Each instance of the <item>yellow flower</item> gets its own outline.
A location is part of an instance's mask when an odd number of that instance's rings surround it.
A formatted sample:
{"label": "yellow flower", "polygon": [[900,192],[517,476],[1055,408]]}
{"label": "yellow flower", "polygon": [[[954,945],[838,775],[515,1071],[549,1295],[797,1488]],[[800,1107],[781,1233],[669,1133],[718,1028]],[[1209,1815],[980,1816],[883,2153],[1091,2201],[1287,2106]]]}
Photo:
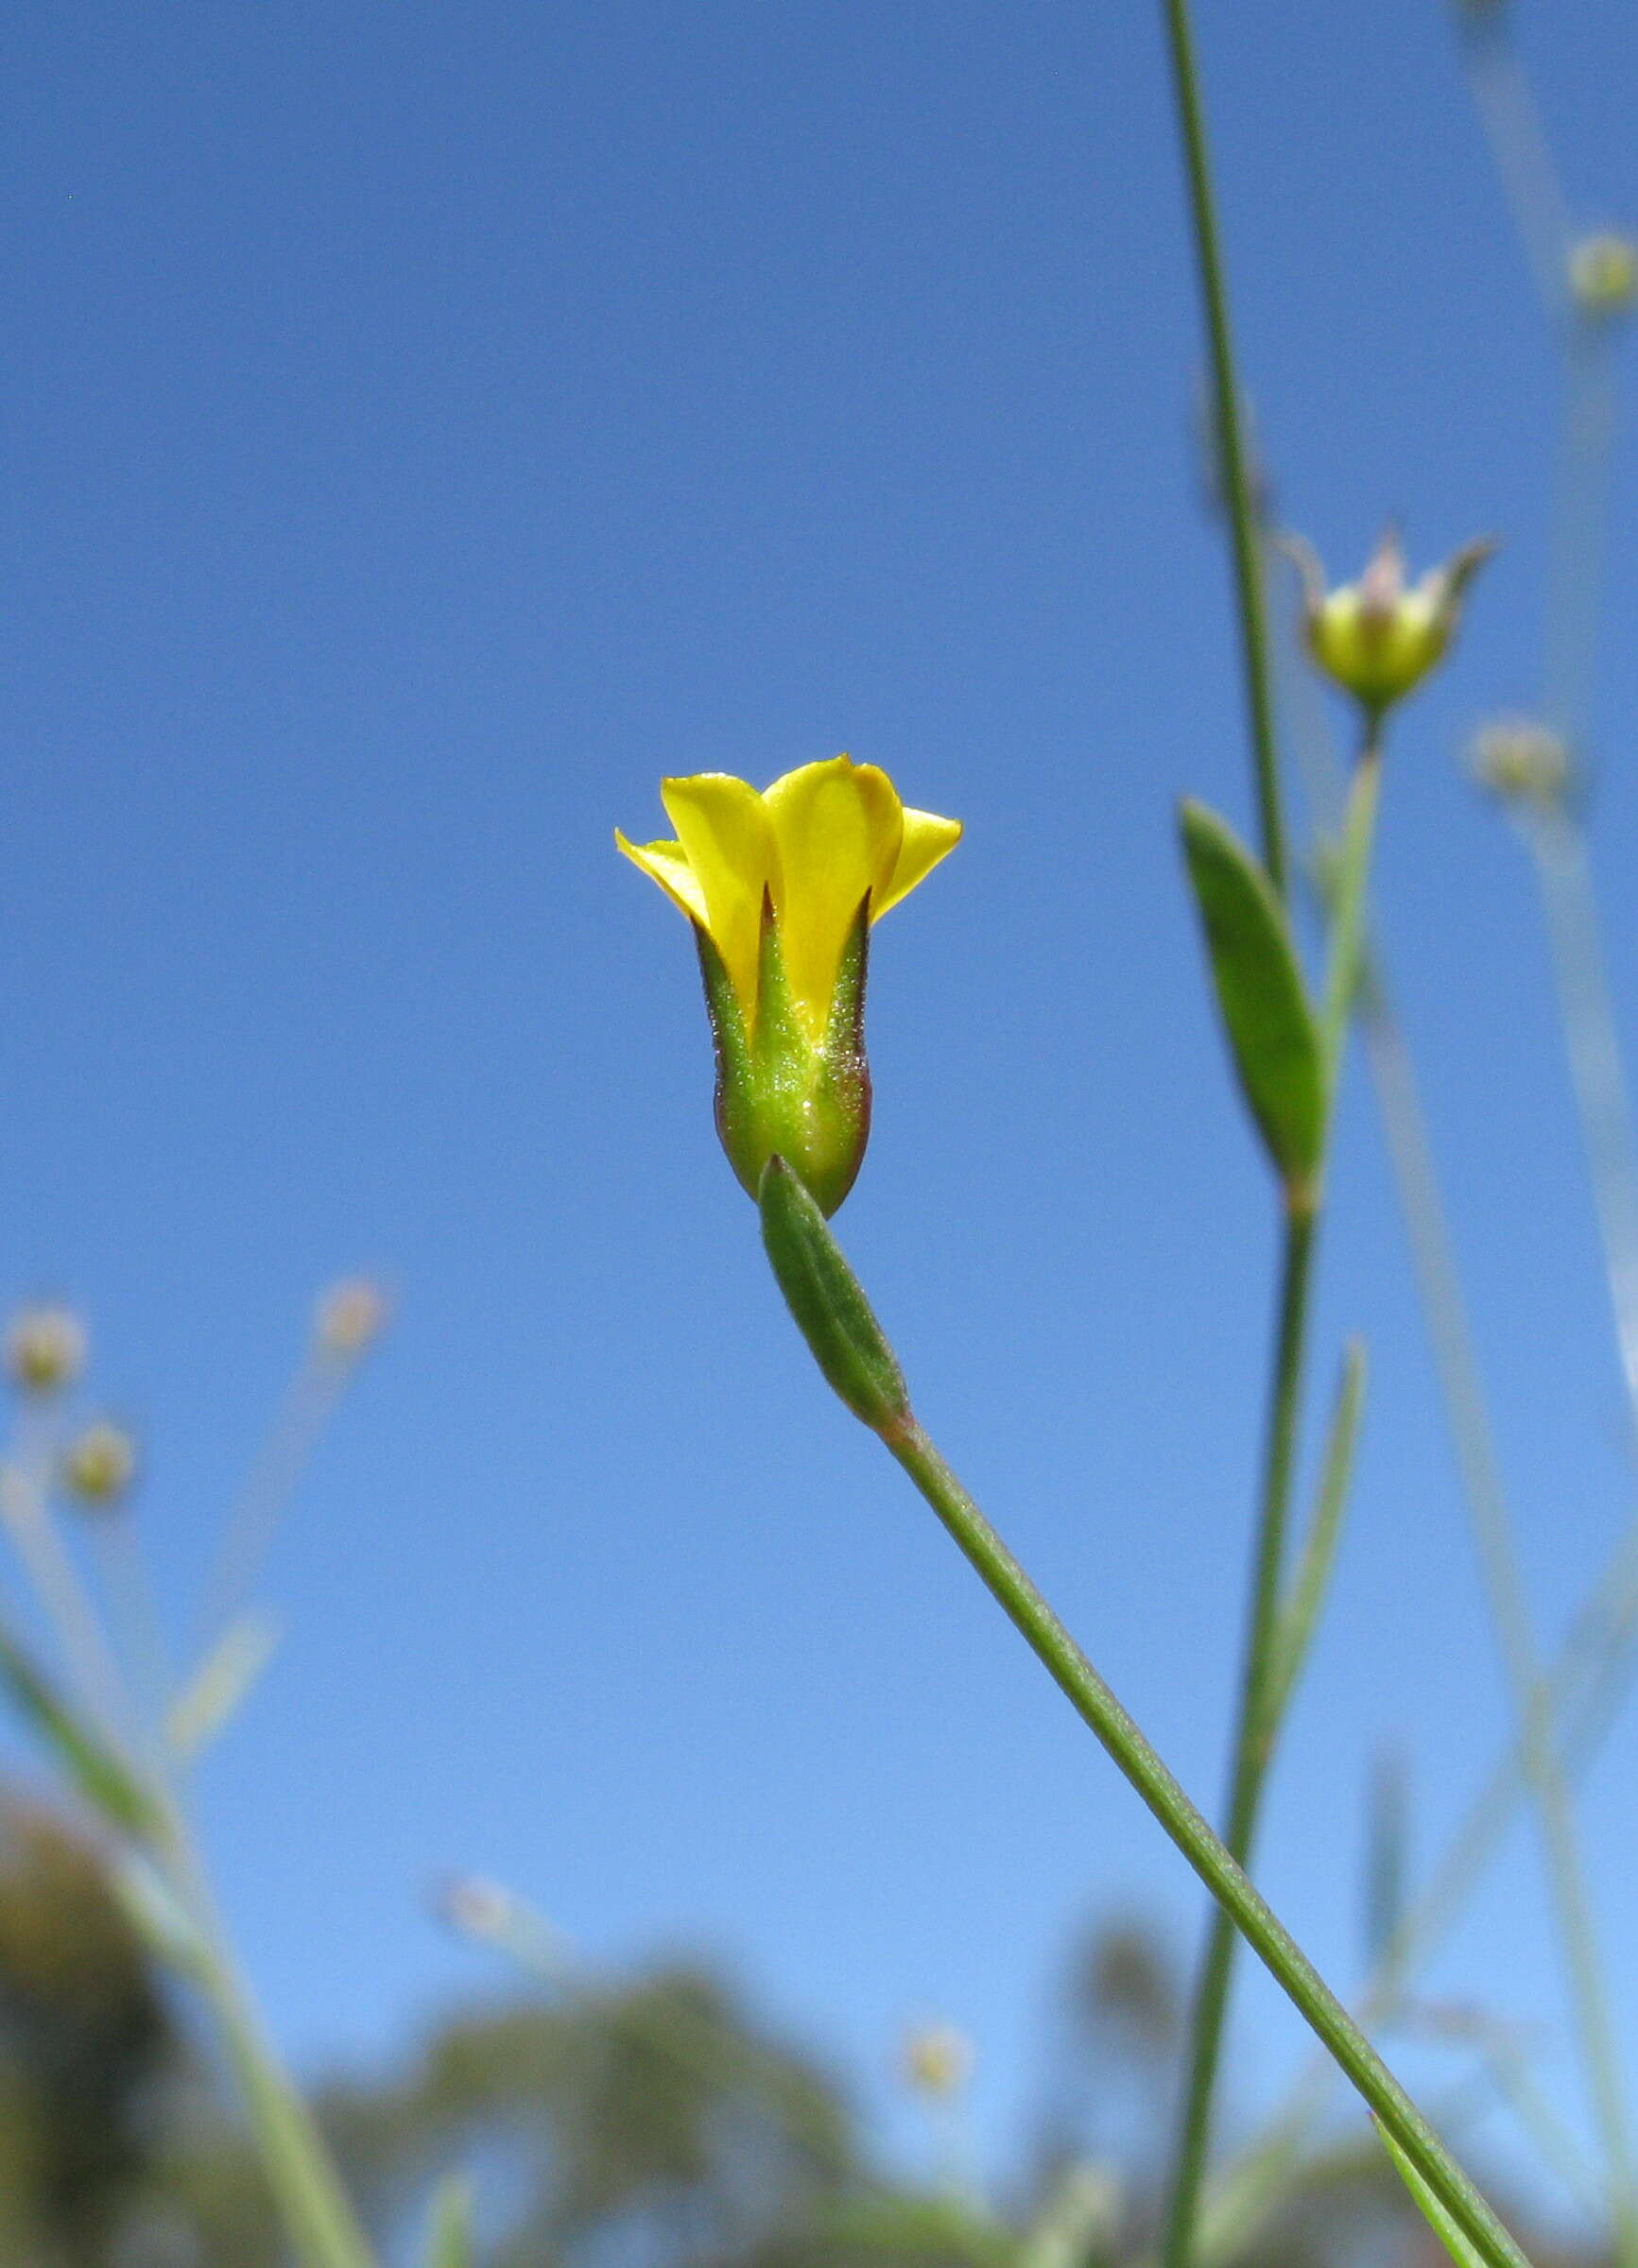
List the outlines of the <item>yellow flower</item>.
{"label": "yellow flower", "polygon": [[922,881],[960,837],[960,823],[905,807],[885,772],[842,756],[790,771],[762,793],[733,776],[710,773],[664,781],[661,796],[678,838],[638,847],[616,830],[616,846],[657,883],[695,925],[718,1056],[718,1128],[739,1177],[754,1194],[768,1156],[785,1155],[827,1213],[839,1204],[857,1171],[868,1131],[870,1085],[861,1044],[867,929]]}

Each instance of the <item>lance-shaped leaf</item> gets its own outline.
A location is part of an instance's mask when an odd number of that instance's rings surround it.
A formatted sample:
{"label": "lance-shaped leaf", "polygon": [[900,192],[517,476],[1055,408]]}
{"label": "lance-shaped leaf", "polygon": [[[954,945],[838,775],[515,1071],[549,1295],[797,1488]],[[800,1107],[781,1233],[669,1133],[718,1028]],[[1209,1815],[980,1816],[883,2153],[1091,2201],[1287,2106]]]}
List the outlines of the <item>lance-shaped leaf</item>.
{"label": "lance-shaped leaf", "polygon": [[147,1835],[158,1823],[157,1808],[138,1779],[110,1744],[78,1716],[10,1633],[0,1627],[0,1685],[83,1796],[112,1824],[138,1837]]}
{"label": "lance-shaped leaf", "polygon": [[828,1383],[850,1410],[877,1433],[908,1418],[908,1393],[899,1364],[858,1282],[803,1181],[781,1156],[769,1158],[761,1178],[759,1200],[765,1246],[785,1300]]}
{"label": "lance-shaped leaf", "polygon": [[1285,914],[1264,869],[1220,816],[1188,800],[1181,808],[1180,826],[1185,859],[1200,916],[1218,1003],[1241,1090],[1277,1173],[1289,1189],[1311,1182],[1323,1154],[1326,1093],[1322,1043]]}

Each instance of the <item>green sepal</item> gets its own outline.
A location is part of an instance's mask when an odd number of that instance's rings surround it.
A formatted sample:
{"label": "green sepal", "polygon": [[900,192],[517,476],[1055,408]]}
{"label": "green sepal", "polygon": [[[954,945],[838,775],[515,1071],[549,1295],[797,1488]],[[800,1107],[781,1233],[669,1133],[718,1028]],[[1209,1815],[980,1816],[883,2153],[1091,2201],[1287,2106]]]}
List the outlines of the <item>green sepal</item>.
{"label": "green sepal", "polygon": [[847,1408],[878,1434],[908,1421],[910,1412],[906,1386],[899,1363],[860,1286],[804,1182],[783,1157],[770,1157],[762,1175],[759,1196],[764,1244],[784,1297],[824,1377]]}
{"label": "green sepal", "polygon": [[1317,1177],[1324,1150],[1327,1089],[1322,1037],[1306,990],[1286,917],[1263,868],[1220,817],[1196,802],[1184,801],[1180,813],[1180,828],[1184,854],[1203,928],[1217,1001],[1242,1092],[1278,1176],[1290,1192],[1305,1192]]}
{"label": "green sepal", "polygon": [[792,1162],[826,1216],[836,1211],[853,1186],[866,1151],[871,1119],[871,1082],[863,1044],[863,1007],[868,963],[869,897],[862,901],[843,950],[825,1034],[816,1044],[791,995],[772,901],[765,892],[754,1023],[750,1029],[722,957],[707,932],[697,923],[696,936],[716,1057],[716,1120],[721,1143],[742,1186],[755,1198],[767,1160],[777,1154]]}

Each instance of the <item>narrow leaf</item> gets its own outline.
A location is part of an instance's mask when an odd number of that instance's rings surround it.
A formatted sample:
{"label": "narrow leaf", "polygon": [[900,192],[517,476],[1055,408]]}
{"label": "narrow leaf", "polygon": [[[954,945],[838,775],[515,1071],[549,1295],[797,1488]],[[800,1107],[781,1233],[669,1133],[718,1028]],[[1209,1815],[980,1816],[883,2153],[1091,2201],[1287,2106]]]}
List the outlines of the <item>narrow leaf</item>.
{"label": "narrow leaf", "polygon": [[0,1628],[0,1686],[86,1800],[113,1824],[138,1837],[149,1833],[158,1823],[157,1807],[133,1773],[103,1739],[82,1722],[10,1633]]}
{"label": "narrow leaf", "polygon": [[442,2183],[434,2198],[424,2268],[472,2268],[473,2254],[471,2192],[465,2181],[456,2176]]}
{"label": "narrow leaf", "polygon": [[1204,933],[1219,1008],[1242,1092],[1276,1171],[1288,1187],[1305,1184],[1317,1173],[1323,1152],[1326,1091],[1322,1043],[1285,914],[1264,869],[1223,820],[1198,803],[1185,801],[1179,816],[1183,850]]}
{"label": "narrow leaf", "polygon": [[785,1297],[826,1380],[850,1410],[877,1433],[908,1417],[907,1390],[897,1359],[816,1202],[800,1177],[776,1154],[763,1171],[759,1197],[765,1247]]}
{"label": "narrow leaf", "polygon": [[213,1646],[169,1710],[165,1723],[166,1743],[179,1757],[194,1757],[220,1734],[250,1693],[276,1650],[279,1633],[271,1618],[252,1612],[233,1621]]}
{"label": "narrow leaf", "polygon": [[1380,2120],[1374,2122],[1379,2137],[1416,2206],[1457,2268],[1491,2268],[1484,2254],[1473,2243]]}
{"label": "narrow leaf", "polygon": [[1323,1460],[1316,1505],[1283,1611],[1269,1710],[1271,1722],[1277,1724],[1286,1710],[1313,1640],[1333,1570],[1343,1523],[1362,1414],[1366,1379],[1364,1345],[1355,1339],[1346,1350]]}

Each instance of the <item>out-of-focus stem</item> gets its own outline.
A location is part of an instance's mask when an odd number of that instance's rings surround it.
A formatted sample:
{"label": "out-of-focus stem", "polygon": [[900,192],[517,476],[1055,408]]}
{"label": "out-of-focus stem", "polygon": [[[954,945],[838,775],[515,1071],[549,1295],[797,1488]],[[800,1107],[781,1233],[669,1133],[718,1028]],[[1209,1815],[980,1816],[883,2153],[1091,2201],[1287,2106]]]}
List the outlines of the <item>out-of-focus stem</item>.
{"label": "out-of-focus stem", "polygon": [[1632,2171],[1619,2060],[1570,1796],[1554,1740],[1552,1697],[1537,1650],[1510,1520],[1412,1066],[1379,972],[1373,971],[1361,994],[1362,1022],[1382,1103],[1384,1124],[1440,1385],[1445,1400],[1485,1588],[1520,1730],[1520,1754],[1539,1819],[1549,1886],[1578,2033],[1612,2177],[1612,2202],[1619,2224],[1630,2216]]}
{"label": "out-of-focus stem", "polygon": [[245,1981],[228,1947],[214,1897],[185,1819],[173,1799],[165,1798],[165,1831],[160,1854],[169,1883],[194,1931],[197,1982],[211,2009],[254,2133],[263,2166],[302,2268],[376,2268],[375,2259],[344,2191],[308,2105],[287,2078],[270,2046]]}
{"label": "out-of-focus stem", "polygon": [[1566,303],[1566,264],[1572,231],[1568,209],[1527,80],[1520,66],[1498,10],[1491,10],[1486,22],[1469,21],[1461,39],[1468,81],[1537,290],[1549,315],[1557,316]]}
{"label": "out-of-focus stem", "polygon": [[1526,826],[1545,911],[1565,1043],[1592,1184],[1619,1352],[1638,1447],[1638,1174],[1634,1167],[1633,1124],[1600,937],[1595,898],[1584,832],[1571,813],[1554,812],[1534,818]]}
{"label": "out-of-focus stem", "polygon": [[355,1358],[316,1341],[307,1350],[288,1384],[277,1415],[237,1502],[229,1516],[206,1593],[202,1642],[206,1651],[249,1603],[257,1576],[304,1469],[356,1366]]}

